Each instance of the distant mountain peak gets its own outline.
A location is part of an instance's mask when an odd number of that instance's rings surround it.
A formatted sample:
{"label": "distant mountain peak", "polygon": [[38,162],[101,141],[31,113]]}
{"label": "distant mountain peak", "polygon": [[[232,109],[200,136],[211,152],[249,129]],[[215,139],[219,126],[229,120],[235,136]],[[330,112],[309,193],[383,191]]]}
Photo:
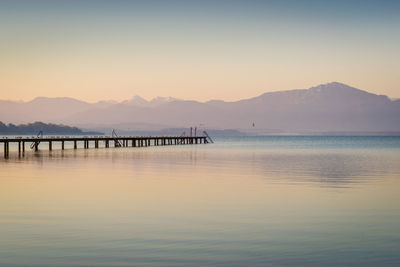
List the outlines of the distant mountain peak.
{"label": "distant mountain peak", "polygon": [[121,104],[126,104],[136,106],[144,106],[148,104],[148,101],[140,96],[138,95],[136,95],[131,98],[127,100],[121,102]]}
{"label": "distant mountain peak", "polygon": [[145,106],[152,107],[165,103],[171,102],[173,101],[177,101],[181,100],[176,98],[170,97],[164,97],[158,96],[154,98],[149,101],[145,99],[140,96],[137,95],[128,100],[121,102],[121,104],[126,104],[134,106],[138,106],[145,107]]}
{"label": "distant mountain peak", "polygon": [[154,98],[149,102],[153,104],[158,104],[170,102],[174,101],[178,101],[181,100],[176,98],[170,97],[164,97],[158,96]]}
{"label": "distant mountain peak", "polygon": [[26,103],[36,104],[49,103],[49,104],[54,103],[52,104],[65,103],[71,103],[84,104],[88,104],[87,102],[70,97],[44,97],[40,96],[42,97],[37,97]]}
{"label": "distant mountain peak", "polygon": [[47,97],[39,96],[37,97],[36,97],[29,102],[33,102],[41,101],[52,100],[69,100],[80,101],[74,98],[68,97]]}
{"label": "distant mountain peak", "polygon": [[378,96],[374,94],[363,90],[361,90],[356,88],[342,83],[336,82],[331,82],[329,83],[323,84],[313,87],[312,87],[307,90],[305,95],[309,96],[313,96],[319,95],[320,97],[325,96],[326,98],[330,98],[341,97],[345,100],[350,100],[347,98],[354,98],[355,102],[359,97]]}
{"label": "distant mountain peak", "polygon": [[147,103],[147,100],[142,97],[138,95],[136,95],[132,97],[131,100],[140,101],[146,101]]}
{"label": "distant mountain peak", "polygon": [[326,90],[338,90],[342,89],[346,90],[348,89],[353,90],[357,90],[362,91],[360,90],[343,83],[337,82],[328,82],[330,83],[321,84],[310,88],[307,90],[313,90],[317,91]]}

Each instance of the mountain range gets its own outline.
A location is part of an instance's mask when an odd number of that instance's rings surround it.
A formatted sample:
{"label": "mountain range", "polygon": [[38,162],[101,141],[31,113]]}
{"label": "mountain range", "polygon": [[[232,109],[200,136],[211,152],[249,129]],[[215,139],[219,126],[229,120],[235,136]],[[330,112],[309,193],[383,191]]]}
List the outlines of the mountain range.
{"label": "mountain range", "polygon": [[109,127],[125,130],[157,130],[165,128],[181,128],[193,126],[216,129],[235,129],[249,133],[296,133],[319,132],[396,132],[400,131],[400,100],[393,100],[386,96],[373,94],[338,82],[333,82],[306,89],[300,89],[265,93],[257,97],[231,102],[216,100],[204,102],[158,97],[150,101],[137,96],[123,102],[107,101],[102,101],[95,103],[89,103],[71,98],[48,98],[40,97],[28,102],[19,102],[0,100],[0,121],[15,123],[27,123],[37,121],[41,121],[49,123],[62,123],[92,130],[102,130]]}

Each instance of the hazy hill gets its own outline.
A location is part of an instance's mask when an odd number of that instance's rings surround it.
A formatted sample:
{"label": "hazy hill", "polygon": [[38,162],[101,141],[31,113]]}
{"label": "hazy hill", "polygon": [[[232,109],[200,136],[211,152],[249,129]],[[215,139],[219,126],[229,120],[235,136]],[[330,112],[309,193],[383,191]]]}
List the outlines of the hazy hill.
{"label": "hazy hill", "polygon": [[179,128],[203,124],[206,128],[225,129],[235,129],[255,133],[280,132],[345,132],[358,131],[373,132],[400,131],[400,100],[392,100],[386,96],[372,94],[340,83],[334,82],[310,88],[266,93],[256,97],[234,102],[226,102],[219,100],[204,102],[179,100],[171,98],[157,98],[152,101],[147,101],[139,97],[118,103],[107,102],[106,106],[98,103],[92,104],[68,98],[41,98],[27,103],[4,101],[0,102],[0,120],[11,122],[39,120],[50,122],[60,122],[88,127],[92,125],[128,125],[131,129],[138,125],[151,125],[153,130],[158,125]]}
{"label": "hazy hill", "polygon": [[63,118],[70,116],[78,112],[92,108],[91,104],[71,98],[54,98],[38,97],[28,102],[22,102],[0,101],[0,121],[15,123],[25,123],[35,121],[56,122]]}

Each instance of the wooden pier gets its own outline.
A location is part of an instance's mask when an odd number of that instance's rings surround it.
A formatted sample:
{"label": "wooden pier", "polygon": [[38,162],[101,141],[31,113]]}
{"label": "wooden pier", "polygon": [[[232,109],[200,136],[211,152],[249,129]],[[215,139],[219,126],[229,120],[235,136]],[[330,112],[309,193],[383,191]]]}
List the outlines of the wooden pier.
{"label": "wooden pier", "polygon": [[0,139],[0,145],[2,142],[4,149],[4,156],[5,158],[9,157],[9,148],[11,143],[17,144],[18,148],[18,155],[24,154],[27,143],[29,148],[35,151],[39,151],[39,146],[47,148],[50,152],[53,148],[53,144],[57,142],[61,144],[61,148],[63,151],[65,147],[65,143],[69,142],[73,144],[73,149],[77,149],[78,145],[83,145],[83,149],[95,148],[99,148],[101,143],[105,148],[116,147],[139,147],[158,146],[175,145],[198,144],[204,144],[208,143],[208,136],[151,136],[147,137],[129,136],[119,136],[115,137],[105,136],[81,137],[70,137],[51,136],[47,137],[24,137],[4,138]]}

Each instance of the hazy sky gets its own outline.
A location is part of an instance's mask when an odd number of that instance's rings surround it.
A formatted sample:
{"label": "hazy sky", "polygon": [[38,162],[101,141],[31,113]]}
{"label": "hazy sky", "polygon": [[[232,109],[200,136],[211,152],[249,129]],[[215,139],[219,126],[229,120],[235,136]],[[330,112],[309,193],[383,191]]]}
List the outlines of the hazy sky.
{"label": "hazy sky", "polygon": [[350,1],[217,1],[53,1],[0,1],[0,99],[29,100],[37,96],[67,96],[89,101],[109,99],[122,100],[137,94],[147,98],[158,96],[173,96],[179,98],[201,100],[218,99],[233,100],[255,96],[268,91],[302,88],[306,88],[326,82],[338,81],[379,94],[400,97],[400,1],[370,0]]}

